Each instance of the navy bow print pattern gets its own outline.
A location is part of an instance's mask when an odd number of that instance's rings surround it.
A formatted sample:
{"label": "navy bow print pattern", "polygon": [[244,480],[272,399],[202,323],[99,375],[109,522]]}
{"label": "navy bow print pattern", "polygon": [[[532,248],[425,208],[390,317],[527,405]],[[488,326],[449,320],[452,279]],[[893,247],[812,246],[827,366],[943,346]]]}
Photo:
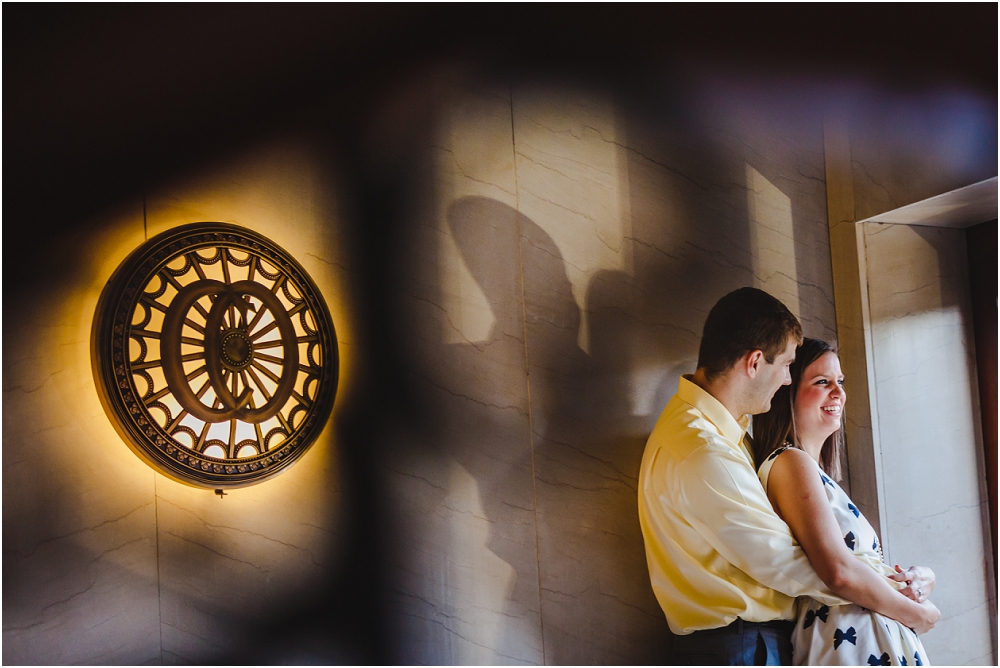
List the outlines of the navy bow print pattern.
{"label": "navy bow print pattern", "polygon": [[856,517],[860,517],[860,512],[858,508],[852,503],[848,503],[848,508],[855,516]]}
{"label": "navy bow print pattern", "polygon": [[834,483],[831,479],[821,472],[820,474],[821,478],[822,481],[824,485],[828,485],[832,487],[834,487]]}
{"label": "navy bow print pattern", "polygon": [[844,538],[846,546],[853,551],[855,547],[855,536],[853,532],[849,532]]}
{"label": "navy bow print pattern", "polygon": [[824,605],[814,611],[810,609],[806,613],[804,618],[803,629],[809,628],[817,618],[826,623],[828,618],[829,610],[830,610],[829,606]]}
{"label": "navy bow print pattern", "polygon": [[856,646],[857,642],[856,632],[853,626],[844,631],[838,628],[835,632],[834,637],[834,650],[838,649],[841,644],[846,641]]}
{"label": "navy bow print pattern", "polygon": [[906,666],[908,665],[908,661],[907,663],[905,656],[901,657],[899,657],[900,665],[902,666]]}
{"label": "navy bow print pattern", "polygon": [[891,665],[891,662],[888,653],[883,653],[881,657],[877,657],[873,654],[871,654],[867,661],[868,665],[873,666],[886,666]]}
{"label": "navy bow print pattern", "polygon": [[778,448],[769,455],[765,461],[770,461],[774,459],[783,452],[787,449],[787,446],[783,446]]}
{"label": "navy bow print pattern", "polygon": [[920,666],[924,665],[921,659],[920,658],[919,653],[915,653],[914,656],[915,664],[916,666]]}

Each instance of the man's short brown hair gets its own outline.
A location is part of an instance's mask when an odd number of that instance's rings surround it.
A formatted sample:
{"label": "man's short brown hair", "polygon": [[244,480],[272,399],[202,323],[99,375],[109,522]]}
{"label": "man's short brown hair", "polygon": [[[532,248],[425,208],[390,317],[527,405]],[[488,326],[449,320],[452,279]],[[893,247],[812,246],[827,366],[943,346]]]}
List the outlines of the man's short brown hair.
{"label": "man's short brown hair", "polygon": [[723,296],[711,310],[705,323],[699,351],[698,368],[703,370],[710,380],[730,370],[745,354],[760,349],[768,363],[773,363],[776,356],[785,350],[790,339],[800,346],[803,339],[802,329],[797,319],[782,302],[764,291],[746,286]]}

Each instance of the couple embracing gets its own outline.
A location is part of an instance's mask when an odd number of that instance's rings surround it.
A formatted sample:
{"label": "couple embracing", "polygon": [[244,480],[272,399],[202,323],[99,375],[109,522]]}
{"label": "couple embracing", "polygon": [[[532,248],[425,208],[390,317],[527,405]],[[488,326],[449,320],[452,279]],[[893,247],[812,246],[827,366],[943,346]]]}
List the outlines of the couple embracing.
{"label": "couple embracing", "polygon": [[803,337],[797,318],[778,300],[761,290],[745,287],[725,296],[712,308],[705,323],[696,373],[680,378],[678,390],[660,416],[645,449],[639,476],[639,514],[652,587],[674,635],[674,665],[930,665],[918,635],[932,628],[941,614],[927,598],[934,586],[934,573],[926,567],[895,568],[884,564],[877,534],[838,484],[845,393],[839,359],[831,344]]}

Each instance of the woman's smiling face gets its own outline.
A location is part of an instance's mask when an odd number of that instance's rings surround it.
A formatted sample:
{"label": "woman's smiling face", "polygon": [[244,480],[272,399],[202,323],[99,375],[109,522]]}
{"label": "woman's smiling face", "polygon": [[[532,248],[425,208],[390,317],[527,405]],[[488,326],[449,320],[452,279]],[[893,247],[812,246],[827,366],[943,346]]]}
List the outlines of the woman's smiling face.
{"label": "woman's smiling face", "polygon": [[832,352],[826,352],[804,370],[798,386],[794,404],[795,428],[800,437],[819,437],[824,439],[839,429],[846,397],[843,385],[844,380],[838,355]]}

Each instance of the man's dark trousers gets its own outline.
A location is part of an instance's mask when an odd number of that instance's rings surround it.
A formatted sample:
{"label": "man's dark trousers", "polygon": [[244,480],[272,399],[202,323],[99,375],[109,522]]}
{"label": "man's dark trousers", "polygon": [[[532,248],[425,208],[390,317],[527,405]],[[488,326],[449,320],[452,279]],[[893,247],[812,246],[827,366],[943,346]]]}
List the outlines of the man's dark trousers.
{"label": "man's dark trousers", "polygon": [[761,665],[791,665],[792,659],[791,634],[795,623],[788,621],[777,621],[762,623],[751,623],[738,619],[728,626],[717,629],[699,631],[683,636],[674,636],[672,665],[731,665],[738,666]]}

